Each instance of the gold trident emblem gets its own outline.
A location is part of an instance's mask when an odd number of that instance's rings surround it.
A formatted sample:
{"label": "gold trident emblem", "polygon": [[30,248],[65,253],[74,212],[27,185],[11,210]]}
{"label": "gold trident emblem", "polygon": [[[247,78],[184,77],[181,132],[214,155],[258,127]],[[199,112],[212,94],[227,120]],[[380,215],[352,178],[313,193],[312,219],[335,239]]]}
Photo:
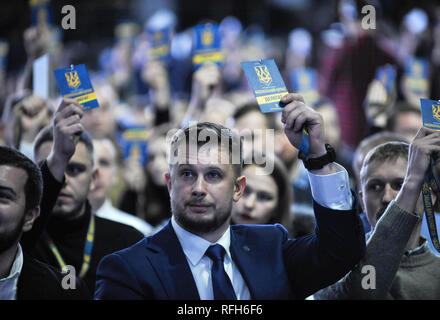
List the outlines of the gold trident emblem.
{"label": "gold trident emblem", "polygon": [[440,121],[440,105],[434,105],[433,103],[432,108],[433,116],[436,120]]}
{"label": "gold trident emblem", "polygon": [[214,41],[214,37],[213,33],[210,29],[206,29],[202,32],[201,37],[202,44],[205,46],[209,46],[212,45],[213,41]]}
{"label": "gold trident emblem", "polygon": [[77,89],[81,84],[77,71],[68,71],[70,72],[66,72],[65,75],[67,82],[70,88]]}
{"label": "gold trident emblem", "polygon": [[268,86],[271,84],[272,80],[272,78],[270,74],[266,65],[257,65],[259,66],[254,66],[254,69],[261,83],[266,84],[264,85]]}

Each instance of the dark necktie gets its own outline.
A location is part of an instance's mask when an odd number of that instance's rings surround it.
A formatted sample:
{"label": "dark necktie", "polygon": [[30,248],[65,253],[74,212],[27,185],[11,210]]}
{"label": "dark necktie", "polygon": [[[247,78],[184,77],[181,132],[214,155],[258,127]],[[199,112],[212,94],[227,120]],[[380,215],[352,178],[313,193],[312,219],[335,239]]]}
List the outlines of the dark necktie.
{"label": "dark necktie", "polygon": [[225,249],[219,244],[216,244],[209,247],[205,253],[213,262],[211,270],[211,274],[214,296],[214,300],[235,300],[237,299],[231,282],[229,278],[224,269],[223,261],[225,253]]}

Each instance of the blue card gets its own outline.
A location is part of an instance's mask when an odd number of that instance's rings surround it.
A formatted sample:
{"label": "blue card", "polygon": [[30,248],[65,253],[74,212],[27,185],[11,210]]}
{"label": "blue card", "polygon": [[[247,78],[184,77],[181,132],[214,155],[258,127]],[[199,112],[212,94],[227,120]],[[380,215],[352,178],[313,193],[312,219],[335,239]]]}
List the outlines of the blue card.
{"label": "blue card", "polygon": [[147,135],[146,126],[129,124],[122,124],[123,130],[119,135],[118,141],[123,153],[123,159],[126,160],[129,158],[136,158],[143,166],[147,161]]}
{"label": "blue card", "polygon": [[204,25],[199,25],[194,27],[193,38],[193,64],[196,69],[200,67],[203,63],[208,62],[213,62],[220,66],[221,66],[223,60],[221,50],[221,37],[218,25],[214,24],[206,24]]}
{"label": "blue card", "polygon": [[280,73],[273,59],[266,60],[243,62],[241,64],[250,85],[256,98],[260,108],[263,113],[282,111],[282,106],[280,106],[280,99],[288,93],[288,92]]}
{"label": "blue card", "polygon": [[304,98],[305,102],[311,105],[315,105],[319,100],[320,98],[318,90],[317,79],[316,71],[311,68],[294,68],[290,73],[290,78],[292,86],[292,92],[296,92],[301,94]]}
{"label": "blue card", "polygon": [[82,105],[84,111],[99,107],[98,101],[92,85],[86,68],[84,64],[56,70],[54,72],[57,83],[62,95],[66,98],[70,98],[75,100]]}
{"label": "blue card", "polygon": [[435,100],[423,99],[424,98],[420,99],[421,103],[421,107],[423,126],[435,130],[440,131],[440,102],[439,100]]}
{"label": "blue card", "polygon": [[29,2],[31,9],[31,14],[32,26],[38,26],[36,25],[46,24],[50,25],[53,24],[53,18],[52,7],[50,1],[51,0],[30,0]]}
{"label": "blue card", "polygon": [[385,65],[387,66],[378,67],[376,74],[376,80],[379,80],[384,86],[389,96],[395,87],[396,75],[396,69],[394,66],[390,65]]}
{"label": "blue card", "polygon": [[427,78],[428,76],[428,64],[427,59],[410,57],[406,60],[405,65],[405,71],[407,76],[414,78]]}
{"label": "blue card", "polygon": [[407,84],[410,90],[414,92],[414,93],[425,94],[428,89],[429,84],[428,79],[428,63],[426,59],[420,58],[415,58],[411,57],[406,60],[405,67],[405,71],[407,78]]}
{"label": "blue card", "polygon": [[147,37],[150,47],[149,53],[153,60],[159,60],[164,62],[168,62],[170,58],[171,36],[171,27],[155,30],[151,29],[147,30]]}

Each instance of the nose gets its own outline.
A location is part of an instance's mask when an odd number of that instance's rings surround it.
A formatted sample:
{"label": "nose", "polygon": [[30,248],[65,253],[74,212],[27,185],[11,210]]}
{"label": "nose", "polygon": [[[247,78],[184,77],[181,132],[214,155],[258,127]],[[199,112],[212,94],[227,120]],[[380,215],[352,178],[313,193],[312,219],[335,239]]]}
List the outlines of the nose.
{"label": "nose", "polygon": [[244,201],[244,205],[247,210],[251,210],[254,209],[256,201],[256,194],[254,193],[252,193],[247,196],[247,197],[243,199]]}
{"label": "nose", "polygon": [[204,179],[202,175],[199,175],[196,181],[194,182],[192,190],[192,195],[199,198],[206,196],[206,188]]}
{"label": "nose", "polygon": [[385,185],[384,192],[382,199],[382,202],[385,203],[389,203],[396,197],[397,193],[393,188],[391,188],[390,184],[386,183],[388,184]]}

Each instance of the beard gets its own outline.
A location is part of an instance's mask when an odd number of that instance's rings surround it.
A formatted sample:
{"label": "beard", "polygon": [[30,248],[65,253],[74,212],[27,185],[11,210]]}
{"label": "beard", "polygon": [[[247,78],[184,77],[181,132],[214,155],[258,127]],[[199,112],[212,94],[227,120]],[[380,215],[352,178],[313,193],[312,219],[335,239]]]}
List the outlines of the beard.
{"label": "beard", "polygon": [[23,226],[25,222],[25,216],[24,214],[21,220],[13,230],[2,233],[0,233],[0,253],[2,253],[13,246],[19,239],[21,235]]}
{"label": "beard", "polygon": [[209,209],[213,211],[210,218],[202,217],[203,213],[199,214],[202,216],[200,218],[195,215],[197,214],[191,214],[186,211],[186,209],[191,202],[191,201],[186,202],[182,205],[179,203],[171,201],[171,206],[172,212],[175,218],[176,222],[186,230],[194,234],[204,234],[212,232],[216,230],[223,225],[230,219],[231,215],[232,206],[232,202],[226,207],[222,209],[217,209],[214,205]]}

